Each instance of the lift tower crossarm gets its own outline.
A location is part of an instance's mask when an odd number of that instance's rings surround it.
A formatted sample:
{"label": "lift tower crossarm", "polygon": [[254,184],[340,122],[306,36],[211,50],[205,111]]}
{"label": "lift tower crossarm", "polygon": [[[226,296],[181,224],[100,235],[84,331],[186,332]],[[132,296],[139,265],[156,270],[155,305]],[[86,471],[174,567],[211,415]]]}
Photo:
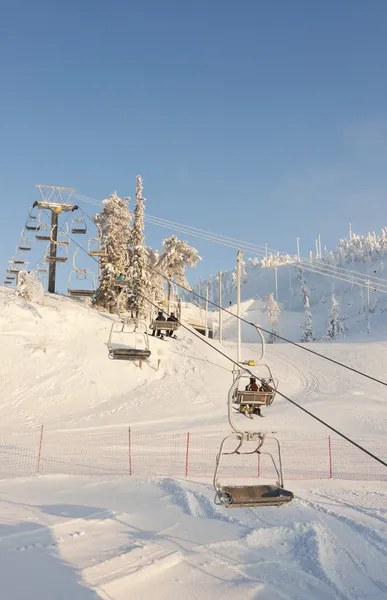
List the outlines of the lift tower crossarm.
{"label": "lift tower crossarm", "polygon": [[57,263],[56,259],[57,253],[58,229],[58,223],[59,215],[63,212],[72,212],[79,207],[71,202],[71,198],[75,192],[74,188],[51,186],[36,184],[42,199],[34,202],[33,206],[51,211],[51,239],[49,257],[49,275],[48,290],[51,294],[56,292],[56,269]]}

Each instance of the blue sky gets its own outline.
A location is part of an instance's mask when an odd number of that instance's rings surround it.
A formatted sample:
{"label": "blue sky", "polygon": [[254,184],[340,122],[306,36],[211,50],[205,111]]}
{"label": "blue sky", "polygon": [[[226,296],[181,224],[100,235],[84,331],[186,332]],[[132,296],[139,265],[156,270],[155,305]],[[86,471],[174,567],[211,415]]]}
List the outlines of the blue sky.
{"label": "blue sky", "polygon": [[[134,197],[136,175],[142,173],[148,213],[184,223],[288,251],[295,251],[295,236],[300,236],[302,253],[306,256],[320,230],[323,244],[332,247],[347,231],[350,220],[355,231],[365,232],[385,226],[385,191],[387,183],[387,82],[385,60],[387,53],[387,3],[383,0],[328,0],[319,3],[302,0],[267,2],[259,0],[213,0],[189,2],[178,0],[106,1],[1,0],[0,47],[2,62],[0,77],[1,146],[0,159],[2,221],[0,245],[1,267],[11,256],[30,203],[36,199],[35,183],[71,186],[82,194],[101,199],[113,192]],[[232,267],[235,252],[187,237],[199,250],[204,259],[191,280]],[[148,244],[158,246],[169,231],[149,226],[146,232]]]}

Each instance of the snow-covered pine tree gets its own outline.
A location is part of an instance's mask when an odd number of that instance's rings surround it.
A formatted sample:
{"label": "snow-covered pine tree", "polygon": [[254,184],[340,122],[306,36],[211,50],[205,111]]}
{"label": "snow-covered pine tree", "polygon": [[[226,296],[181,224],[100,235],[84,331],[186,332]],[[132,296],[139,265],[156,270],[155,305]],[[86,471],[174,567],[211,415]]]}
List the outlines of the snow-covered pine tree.
{"label": "snow-covered pine tree", "polygon": [[278,329],[278,325],[280,313],[280,309],[274,297],[273,293],[270,293],[266,298],[266,305],[264,306],[264,310],[267,314],[271,324],[272,332],[269,338],[268,343],[274,343],[275,339],[276,339],[274,334],[278,334],[279,333]]}
{"label": "snow-covered pine tree", "polygon": [[343,320],[340,314],[340,307],[338,302],[332,293],[331,300],[331,307],[329,312],[328,321],[327,336],[334,339],[343,335],[345,330],[343,323]]}
{"label": "snow-covered pine tree", "polygon": [[115,192],[107,199],[103,201],[103,211],[95,216],[95,221],[101,231],[102,237],[102,243],[106,250],[106,255],[100,257],[100,277],[99,286],[96,294],[95,305],[104,308],[110,312],[114,312],[116,305],[118,296],[121,290],[113,284],[121,275],[126,279],[129,273],[129,260],[128,247],[131,229],[130,226],[131,218],[128,205],[130,198],[119,198]]}
{"label": "snow-covered pine tree", "polygon": [[171,237],[163,241],[163,249],[157,266],[157,270],[170,279],[173,279],[177,285],[181,285],[188,288],[190,287],[185,275],[185,270],[186,266],[195,267],[197,263],[201,258],[196,249],[191,246],[185,241],[180,240],[173,234]]}
{"label": "snow-covered pine tree", "polygon": [[141,176],[137,176],[136,199],[133,224],[130,241],[130,250],[131,262],[130,269],[131,289],[133,296],[130,307],[137,317],[145,317],[151,310],[151,306],[147,300],[148,299],[152,301],[154,298],[154,288],[149,268],[149,260],[150,256],[148,250],[144,245],[144,207],[145,199],[142,194],[143,190],[143,182]]}
{"label": "snow-covered pine tree", "polygon": [[44,290],[42,284],[38,280],[34,274],[25,270],[21,270],[18,275],[18,284],[16,290],[16,294],[24,299],[29,302],[35,302],[39,303],[43,301],[44,297]]}
{"label": "snow-covered pine tree", "polygon": [[302,329],[301,342],[310,342],[314,341],[313,328],[312,315],[310,307],[309,295],[307,292],[304,297],[304,304],[305,316],[304,323]]}

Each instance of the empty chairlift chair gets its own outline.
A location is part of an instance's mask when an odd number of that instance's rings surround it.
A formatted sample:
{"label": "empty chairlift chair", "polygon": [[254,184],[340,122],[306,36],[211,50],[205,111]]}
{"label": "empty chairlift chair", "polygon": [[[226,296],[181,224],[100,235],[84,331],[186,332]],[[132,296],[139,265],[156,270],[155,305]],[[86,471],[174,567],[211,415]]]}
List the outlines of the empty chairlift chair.
{"label": "empty chairlift chair", "polygon": [[106,249],[103,244],[102,231],[97,225],[97,227],[99,232],[99,236],[94,238],[90,238],[88,242],[88,254],[91,256],[106,256]]}
{"label": "empty chairlift chair", "polygon": [[[232,384],[228,396],[228,417],[232,432],[222,440],[219,452],[216,458],[216,466],[214,475],[215,503],[230,508],[239,508],[273,506],[279,506],[291,502],[294,496],[292,492],[285,489],[283,475],[281,449],[278,439],[270,435],[256,431],[244,431],[235,425],[233,417],[233,404],[238,390],[238,386],[243,376],[239,375]],[[264,454],[269,456],[275,470],[277,477],[276,483],[267,485],[257,484],[236,485],[232,483],[220,483],[220,468],[224,457],[234,455],[241,456],[242,460],[245,455]],[[276,449],[276,459],[272,452],[262,452],[262,447],[268,438],[274,439]],[[225,449],[228,440],[233,440],[234,446],[231,451]]]}
{"label": "empty chairlift chair", "polygon": [[[69,244],[68,233],[68,229],[66,226],[66,230],[58,232],[58,238],[56,241],[54,238],[54,231],[55,227],[51,228],[50,241],[51,243],[48,247],[45,256],[45,260],[48,262],[54,262],[63,263],[68,260],[68,248]],[[56,254],[54,255],[51,254],[51,244],[54,244],[56,248]]]}
{"label": "empty chairlift chair", "polygon": [[38,231],[40,227],[39,223],[38,216],[32,215],[30,213],[26,221],[25,228],[28,231],[34,231],[34,232]]}
{"label": "empty chairlift chair", "polygon": [[96,282],[94,273],[87,269],[81,269],[76,266],[75,258],[80,248],[77,248],[73,256],[73,269],[69,275],[68,284],[68,294],[73,297],[92,297],[96,291]]}
{"label": "empty chairlift chair", "polygon": [[84,218],[75,218],[72,220],[71,227],[71,233],[74,234],[86,234],[87,232],[87,226],[86,222]]}
{"label": "empty chairlift chair", "polygon": [[29,238],[27,233],[25,229],[22,232],[18,245],[18,250],[23,252],[27,252],[31,251],[32,247],[32,240]]}
{"label": "empty chairlift chair", "polygon": [[51,225],[47,223],[39,222],[39,228],[34,238],[38,241],[51,241]]}
{"label": "empty chairlift chair", "polygon": [[113,322],[110,333],[108,343],[109,358],[113,359],[137,361],[141,363],[149,358],[151,354],[149,347],[149,341],[146,321],[128,318]]}

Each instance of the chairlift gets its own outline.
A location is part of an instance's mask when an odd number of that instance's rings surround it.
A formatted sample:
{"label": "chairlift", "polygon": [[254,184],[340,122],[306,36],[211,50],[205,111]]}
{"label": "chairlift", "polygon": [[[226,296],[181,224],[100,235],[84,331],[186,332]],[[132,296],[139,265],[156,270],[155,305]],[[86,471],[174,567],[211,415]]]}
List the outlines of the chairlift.
{"label": "chairlift", "polygon": [[106,256],[107,254],[106,248],[103,244],[102,232],[101,228],[97,225],[99,236],[94,238],[90,238],[88,242],[88,254],[91,256]]}
{"label": "chairlift", "polygon": [[50,245],[48,245],[45,255],[45,261],[48,262],[52,262],[63,263],[67,261],[68,259],[68,249],[67,245],[62,245],[58,244],[56,244],[56,255],[51,255]]}
{"label": "chairlift", "polygon": [[12,285],[13,282],[11,280],[5,279],[4,281],[4,285],[8,285],[6,286]]}
{"label": "chairlift", "polygon": [[25,229],[28,231],[38,231],[40,227],[37,217],[29,215],[27,218],[25,225]]}
{"label": "chairlift", "polygon": [[7,271],[6,275],[6,279],[10,281],[12,281],[16,279],[16,278],[15,274],[8,274],[9,272]]}
{"label": "chairlift", "polygon": [[20,274],[18,273],[22,270],[21,269],[20,265],[17,265],[11,261],[11,262],[7,263],[9,264],[7,271],[10,274]]}
{"label": "chairlift", "polygon": [[114,321],[111,328],[108,343],[109,359],[140,361],[140,367],[143,360],[147,360],[151,354],[149,347],[149,340],[146,321],[129,318],[126,318],[119,321]]}
{"label": "chairlift", "polygon": [[[270,506],[279,506],[291,502],[294,497],[293,493],[284,488],[284,484],[281,449],[279,441],[274,435],[253,431],[246,431],[236,428],[233,417],[233,403],[238,390],[240,379],[247,375],[239,375],[234,381],[228,393],[228,420],[233,431],[222,440],[219,452],[216,458],[216,465],[213,482],[215,491],[215,504],[224,506],[228,508],[240,508]],[[220,483],[219,479],[220,465],[224,456],[241,455],[266,454],[271,458],[277,477],[276,485],[240,485]],[[263,443],[269,438],[275,440],[278,458],[277,462],[271,452],[262,452]],[[225,451],[225,443],[231,439],[238,443],[232,451]]]}
{"label": "chairlift", "polygon": [[57,240],[53,239],[54,232],[55,226],[52,227],[51,231],[50,242],[58,246],[69,246],[70,242],[68,235],[69,231],[69,229],[67,223],[65,223],[63,228],[61,229],[60,230],[58,226],[58,231]]}
{"label": "chairlift", "polygon": [[47,223],[45,223],[39,222],[39,228],[35,236],[35,239],[39,241],[51,241],[51,225]]}
{"label": "chairlift", "polygon": [[28,236],[26,233],[26,229],[24,228],[21,234],[17,249],[23,252],[28,252],[32,250],[32,241]]}
{"label": "chairlift", "polygon": [[[156,313],[153,318],[151,323],[150,328],[153,332],[172,331],[174,332],[180,327],[181,311],[181,301],[158,301],[159,308],[155,311]],[[177,321],[158,320],[157,317],[158,312],[162,312],[165,317],[165,313],[170,316],[172,312],[177,319]]]}
{"label": "chairlift", "polygon": [[16,265],[23,265],[30,264],[25,261],[23,256],[21,253],[17,252],[16,253],[12,258],[11,262]]}
{"label": "chairlift", "polygon": [[39,274],[48,274],[48,269],[46,264],[44,263],[39,263],[36,269]]}
{"label": "chairlift", "polygon": [[79,248],[77,248],[73,256],[73,269],[69,275],[68,284],[68,295],[75,297],[90,297],[94,295],[96,291],[96,282],[94,273],[87,269],[81,269],[76,266],[75,259]]}
{"label": "chairlift", "polygon": [[[257,368],[265,371],[263,376],[258,375],[256,379],[258,379],[257,387],[259,388],[258,391],[248,391],[245,389],[239,390],[237,386],[233,399],[233,405],[240,412],[245,412],[250,407],[252,408],[252,412],[254,412],[254,408],[265,406],[269,406],[273,403],[278,387],[278,380],[273,377],[272,372],[269,366],[265,364],[258,364]],[[241,384],[243,379],[251,379],[251,376],[247,375],[241,375],[237,378]],[[254,361],[249,361],[250,363]]]}
{"label": "chairlift", "polygon": [[123,316],[121,308],[123,301],[123,295],[128,296],[128,288],[124,287],[121,291],[117,298],[116,311],[119,320],[113,322],[110,333],[108,343],[109,358],[113,359],[139,361],[140,367],[142,367],[142,362],[150,357],[149,339],[146,321]]}
{"label": "chairlift", "polygon": [[86,222],[84,218],[75,218],[72,220],[71,229],[71,233],[74,234],[86,234],[87,232],[87,226]]}

